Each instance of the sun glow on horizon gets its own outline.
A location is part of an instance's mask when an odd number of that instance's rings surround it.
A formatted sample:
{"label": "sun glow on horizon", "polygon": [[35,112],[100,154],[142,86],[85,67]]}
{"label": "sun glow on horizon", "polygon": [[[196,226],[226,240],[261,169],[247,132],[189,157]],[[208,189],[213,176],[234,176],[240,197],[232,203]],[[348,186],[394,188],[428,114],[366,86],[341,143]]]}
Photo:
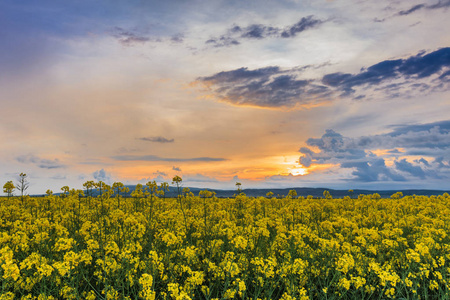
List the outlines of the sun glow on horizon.
{"label": "sun glow on horizon", "polygon": [[301,167],[299,168],[294,168],[290,170],[290,173],[295,176],[304,175],[308,174],[308,170],[305,168]]}

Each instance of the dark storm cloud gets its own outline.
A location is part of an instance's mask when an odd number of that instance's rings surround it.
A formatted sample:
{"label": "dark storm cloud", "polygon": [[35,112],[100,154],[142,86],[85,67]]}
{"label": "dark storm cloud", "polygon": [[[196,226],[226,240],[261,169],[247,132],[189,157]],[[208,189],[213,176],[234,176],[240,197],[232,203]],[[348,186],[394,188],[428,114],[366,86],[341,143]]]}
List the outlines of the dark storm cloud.
{"label": "dark storm cloud", "polygon": [[[450,157],[450,120],[426,124],[404,125],[392,126],[393,130],[384,134],[351,138],[345,137],[339,133],[329,129],[319,138],[309,138],[306,142],[309,147],[303,147],[298,150],[302,155],[299,160],[303,166],[308,167],[314,164],[336,164],[345,169],[354,169],[352,180],[367,182],[372,181],[404,181],[411,177],[423,179],[430,178],[443,178],[450,177],[450,173],[446,171],[449,165]],[[422,157],[411,162],[406,159],[407,155],[420,155],[435,158],[432,163]],[[395,159],[393,166],[386,166],[385,157]],[[388,150],[382,157],[374,154],[373,150]],[[315,153],[309,146],[319,150]],[[405,149],[400,153],[397,148]]]}
{"label": "dark storm cloud", "polygon": [[240,40],[247,39],[283,38],[292,38],[304,31],[318,26],[325,22],[314,17],[316,16],[311,15],[306,17],[302,17],[298,22],[285,28],[281,28],[273,26],[261,24],[251,24],[245,27],[235,25],[229,29],[226,34],[224,34],[219,37],[214,37],[207,40],[205,44],[211,44],[217,47],[221,47],[237,45],[241,44]]}
{"label": "dark storm cloud", "polygon": [[60,163],[58,159],[50,160],[46,159],[42,159],[34,155],[30,154],[26,155],[23,155],[16,157],[16,161],[26,164],[31,164],[35,165],[40,168],[47,169],[55,169],[62,168],[66,167],[64,165]]}
{"label": "dark storm cloud", "polygon": [[138,138],[139,140],[151,142],[164,143],[170,143],[174,142],[174,139],[168,139],[161,136],[157,136],[155,137],[146,137]]}
{"label": "dark storm cloud", "polygon": [[[264,107],[293,107],[298,104],[303,105],[323,101],[327,96],[338,94],[342,97],[350,97],[356,100],[364,99],[367,95],[361,94],[355,94],[357,88],[364,88],[362,92],[370,94],[370,89],[375,92],[385,92],[388,98],[394,98],[402,96],[411,91],[425,93],[433,91],[437,88],[445,89],[446,77],[450,70],[450,48],[443,48],[427,54],[423,52],[405,59],[386,60],[363,69],[356,74],[337,72],[324,75],[321,80],[313,79],[300,79],[303,68],[295,68],[283,70],[277,66],[273,66],[252,70],[241,68],[229,71],[223,71],[207,77],[201,77],[197,79],[214,92],[220,100],[240,105],[250,105]],[[434,75],[432,82],[421,82]],[[399,82],[391,82],[395,80]]]}
{"label": "dark storm cloud", "polygon": [[174,162],[210,162],[225,161],[228,159],[222,158],[201,157],[193,158],[166,158],[153,155],[144,155],[140,156],[130,155],[118,155],[120,156],[115,156],[111,157],[115,160],[124,161],[153,161]]}

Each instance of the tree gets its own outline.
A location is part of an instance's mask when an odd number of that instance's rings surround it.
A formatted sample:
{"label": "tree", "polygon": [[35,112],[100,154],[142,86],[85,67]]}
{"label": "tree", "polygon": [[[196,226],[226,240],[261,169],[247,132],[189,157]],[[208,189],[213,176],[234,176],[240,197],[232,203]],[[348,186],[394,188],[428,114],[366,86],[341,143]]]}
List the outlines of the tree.
{"label": "tree", "polygon": [[16,189],[20,191],[21,197],[22,205],[24,201],[24,197],[26,194],[26,190],[28,189],[29,185],[27,178],[27,174],[23,173],[20,173],[19,178],[19,180]]}
{"label": "tree", "polygon": [[3,188],[3,192],[7,194],[8,198],[9,199],[12,195],[13,197],[13,192],[16,187],[14,185],[12,181],[8,181],[4,184]]}

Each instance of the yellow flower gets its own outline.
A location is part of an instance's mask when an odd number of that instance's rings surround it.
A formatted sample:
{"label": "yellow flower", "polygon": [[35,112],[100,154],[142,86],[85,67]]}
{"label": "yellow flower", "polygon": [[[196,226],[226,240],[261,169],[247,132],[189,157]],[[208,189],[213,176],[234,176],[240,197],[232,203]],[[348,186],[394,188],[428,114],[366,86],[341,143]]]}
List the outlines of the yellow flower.
{"label": "yellow flower", "polygon": [[86,300],[94,300],[96,299],[96,295],[94,291],[91,290],[86,296]]}
{"label": "yellow flower", "polygon": [[430,290],[437,290],[439,287],[439,285],[436,280],[431,280],[429,286]]}
{"label": "yellow flower", "polygon": [[0,251],[0,265],[3,270],[3,274],[2,278],[7,280],[8,279],[12,279],[14,282],[18,279],[20,275],[20,271],[18,266],[17,265],[14,261],[13,256],[13,252],[8,246],[3,248]]}
{"label": "yellow flower", "polygon": [[395,293],[395,289],[394,288],[390,288],[385,291],[385,295],[389,297],[390,298],[394,297]]}
{"label": "yellow flower", "polygon": [[6,293],[2,293],[0,296],[0,300],[13,300],[14,298],[14,293],[10,292],[4,292]]}
{"label": "yellow flower", "polygon": [[72,238],[61,238],[55,243],[54,250],[55,251],[65,251],[73,248],[76,243]]}
{"label": "yellow flower", "polygon": [[172,299],[179,300],[191,300],[191,298],[181,289],[177,283],[169,283],[168,286],[168,290],[171,295]]}
{"label": "yellow flower", "polygon": [[180,243],[181,243],[181,239],[171,232],[167,232],[162,236],[162,240],[168,247],[176,245]]}
{"label": "yellow flower", "polygon": [[247,239],[239,235],[235,237],[234,237],[232,241],[232,243],[235,247],[235,248],[244,250],[245,249],[247,248]]}
{"label": "yellow flower", "polygon": [[344,274],[346,274],[349,270],[353,268],[355,264],[355,262],[353,258],[350,254],[345,253],[344,255],[340,257],[337,263],[336,269]]}
{"label": "yellow flower", "polygon": [[344,278],[340,278],[338,285],[341,287],[347,289],[345,290],[349,290],[349,289],[351,285],[351,283],[348,279]]}

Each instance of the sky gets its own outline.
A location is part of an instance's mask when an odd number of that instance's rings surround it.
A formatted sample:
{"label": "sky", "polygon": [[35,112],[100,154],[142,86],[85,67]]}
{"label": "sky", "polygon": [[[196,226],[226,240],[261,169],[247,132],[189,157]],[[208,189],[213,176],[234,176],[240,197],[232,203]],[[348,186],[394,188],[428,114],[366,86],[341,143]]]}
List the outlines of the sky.
{"label": "sky", "polygon": [[80,189],[85,181],[120,182],[131,185],[153,181],[170,183],[175,175],[182,177],[184,186],[207,188],[234,189],[236,181],[242,183],[242,188],[323,187],[337,189],[450,189],[450,17],[450,1],[348,0],[222,0],[200,1],[192,0],[62,1],[0,0],[0,182],[16,181],[21,172],[28,174],[30,194],[44,193],[48,188],[58,193],[63,186]]}

